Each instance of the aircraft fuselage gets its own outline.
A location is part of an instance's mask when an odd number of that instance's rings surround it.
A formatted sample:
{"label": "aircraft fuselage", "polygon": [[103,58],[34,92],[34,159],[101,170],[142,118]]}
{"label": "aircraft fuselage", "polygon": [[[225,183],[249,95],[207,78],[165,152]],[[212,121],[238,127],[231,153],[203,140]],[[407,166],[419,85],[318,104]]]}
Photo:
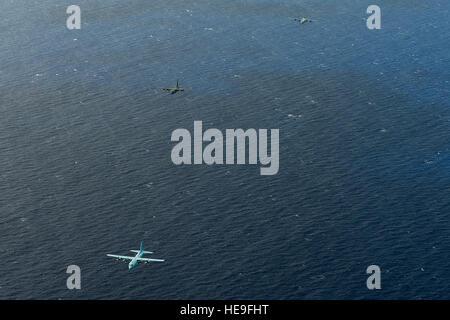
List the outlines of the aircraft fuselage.
{"label": "aircraft fuselage", "polygon": [[143,252],[141,251],[138,253],[137,253],[135,257],[130,261],[129,266],[128,264],[129,270],[130,270],[137,266],[138,262],[138,258],[140,258],[142,256]]}

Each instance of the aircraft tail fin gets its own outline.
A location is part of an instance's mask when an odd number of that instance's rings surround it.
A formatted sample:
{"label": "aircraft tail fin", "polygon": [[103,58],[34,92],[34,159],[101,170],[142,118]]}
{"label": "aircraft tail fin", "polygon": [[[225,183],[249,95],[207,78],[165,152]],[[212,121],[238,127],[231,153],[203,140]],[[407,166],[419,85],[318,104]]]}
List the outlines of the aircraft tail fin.
{"label": "aircraft tail fin", "polygon": [[141,241],[140,248],[140,252],[144,251],[143,250],[143,241]]}

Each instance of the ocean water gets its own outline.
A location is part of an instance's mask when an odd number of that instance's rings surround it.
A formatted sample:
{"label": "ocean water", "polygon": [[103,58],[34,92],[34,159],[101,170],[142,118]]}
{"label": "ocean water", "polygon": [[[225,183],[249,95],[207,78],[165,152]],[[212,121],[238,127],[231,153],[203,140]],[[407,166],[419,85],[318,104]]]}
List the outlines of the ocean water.
{"label": "ocean water", "polygon": [[[448,1],[376,1],[382,11],[382,30],[367,30],[364,20],[370,1],[349,0],[263,1],[161,0],[77,1],[82,11],[82,30],[66,30],[68,1],[3,0],[0,5],[0,245],[0,299],[450,299],[450,101],[450,40]],[[280,130],[280,171],[275,176],[259,176],[259,166],[175,166],[171,161],[171,132],[179,127],[193,130],[193,121],[202,119],[204,128],[276,128]],[[167,262],[143,265],[129,272],[126,264],[106,257],[106,253],[127,254],[129,249],[137,249],[141,240],[155,258],[164,258]],[[66,267],[73,264],[80,266],[82,290],[66,289]],[[373,264],[381,266],[381,290],[368,291],[366,268]],[[158,88],[174,84],[178,78],[187,91],[170,96]],[[301,26],[289,18],[308,16],[316,21]]]}

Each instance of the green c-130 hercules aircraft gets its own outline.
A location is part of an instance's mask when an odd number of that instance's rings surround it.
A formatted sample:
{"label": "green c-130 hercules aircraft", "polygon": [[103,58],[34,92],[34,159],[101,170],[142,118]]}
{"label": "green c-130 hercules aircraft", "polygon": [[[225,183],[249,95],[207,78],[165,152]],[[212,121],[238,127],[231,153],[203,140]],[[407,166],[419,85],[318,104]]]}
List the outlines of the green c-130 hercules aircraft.
{"label": "green c-130 hercules aircraft", "polygon": [[137,266],[137,264],[144,262],[144,263],[155,262],[163,262],[166,260],[160,259],[156,259],[142,258],[142,255],[148,253],[146,254],[151,254],[154,252],[144,251],[143,248],[143,244],[141,240],[140,250],[129,250],[132,252],[136,253],[136,256],[124,256],[111,254],[107,254],[108,257],[112,257],[119,261],[120,260],[125,260],[123,261],[131,260],[128,265],[129,270],[130,270]]}
{"label": "green c-130 hercules aircraft", "polygon": [[180,86],[179,87],[178,79],[175,87],[166,88],[162,88],[162,90],[169,91],[170,94],[174,94],[180,91],[184,91],[184,88]]}

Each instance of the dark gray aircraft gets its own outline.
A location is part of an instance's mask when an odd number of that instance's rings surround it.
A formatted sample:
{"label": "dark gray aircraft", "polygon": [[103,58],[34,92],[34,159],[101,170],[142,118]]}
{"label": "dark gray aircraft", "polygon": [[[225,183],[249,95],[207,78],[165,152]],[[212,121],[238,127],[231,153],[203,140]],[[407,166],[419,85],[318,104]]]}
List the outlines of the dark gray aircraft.
{"label": "dark gray aircraft", "polygon": [[303,17],[304,18],[295,18],[292,20],[300,22],[302,24],[303,24],[307,22],[312,22],[313,20]]}
{"label": "dark gray aircraft", "polygon": [[180,91],[184,91],[184,88],[180,86],[179,87],[178,79],[175,87],[167,88],[162,88],[162,90],[169,91],[170,94],[174,94]]}

